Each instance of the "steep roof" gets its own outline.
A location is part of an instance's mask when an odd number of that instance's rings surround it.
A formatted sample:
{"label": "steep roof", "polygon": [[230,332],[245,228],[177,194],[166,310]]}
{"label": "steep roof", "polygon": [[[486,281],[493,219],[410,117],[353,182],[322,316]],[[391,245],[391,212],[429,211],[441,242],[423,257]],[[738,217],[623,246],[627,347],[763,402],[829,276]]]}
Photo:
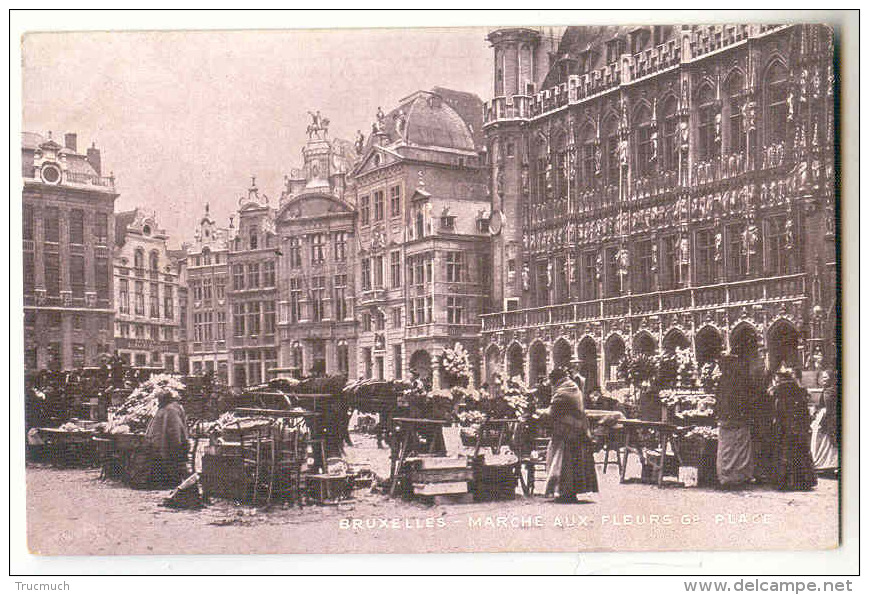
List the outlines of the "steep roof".
{"label": "steep roof", "polygon": [[115,214],[115,242],[117,246],[122,246],[125,244],[127,227],[136,219],[137,208],[130,211],[119,212]]}

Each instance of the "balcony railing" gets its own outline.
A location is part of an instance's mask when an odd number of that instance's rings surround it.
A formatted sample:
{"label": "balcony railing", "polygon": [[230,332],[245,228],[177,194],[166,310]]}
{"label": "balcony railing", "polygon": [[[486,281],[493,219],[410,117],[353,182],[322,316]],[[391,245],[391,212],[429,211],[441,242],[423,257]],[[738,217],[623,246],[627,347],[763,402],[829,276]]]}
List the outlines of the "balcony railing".
{"label": "balcony railing", "polygon": [[482,315],[482,332],[491,332],[510,329],[531,328],[547,325],[575,323],[607,318],[622,318],[628,316],[640,316],[725,306],[735,306],[747,303],[761,303],[772,300],[797,299],[806,297],[805,274],[792,275],[757,279],[633,295],[509,311]]}
{"label": "balcony railing", "polygon": [[66,171],[64,175],[65,180],[67,183],[83,185],[90,185],[109,188],[114,188],[114,184],[115,180],[113,176],[105,177],[99,176],[92,174]]}

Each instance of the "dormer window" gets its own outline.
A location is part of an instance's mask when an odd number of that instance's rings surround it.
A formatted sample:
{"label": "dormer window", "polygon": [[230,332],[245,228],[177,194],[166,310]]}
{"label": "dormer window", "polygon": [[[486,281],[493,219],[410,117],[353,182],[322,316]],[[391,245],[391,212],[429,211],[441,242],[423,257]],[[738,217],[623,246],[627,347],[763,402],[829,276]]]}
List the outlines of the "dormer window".
{"label": "dormer window", "polygon": [[477,228],[479,233],[485,234],[489,234],[489,218],[481,218],[477,220]]}
{"label": "dormer window", "polygon": [[456,217],[452,215],[445,215],[441,217],[441,228],[447,230],[455,230],[455,223]]}
{"label": "dormer window", "polygon": [[249,249],[254,250],[258,248],[258,237],[256,231],[252,229],[250,232],[249,243]]}

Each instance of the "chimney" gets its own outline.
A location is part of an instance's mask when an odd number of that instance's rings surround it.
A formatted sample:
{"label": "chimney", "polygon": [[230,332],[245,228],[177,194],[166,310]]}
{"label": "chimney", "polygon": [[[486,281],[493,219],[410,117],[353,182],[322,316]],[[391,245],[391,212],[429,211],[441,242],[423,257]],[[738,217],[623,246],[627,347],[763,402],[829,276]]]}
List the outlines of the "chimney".
{"label": "chimney", "polygon": [[93,144],[92,147],[87,149],[87,159],[89,163],[95,171],[98,176],[101,176],[101,158],[99,149],[95,148],[95,144]]}
{"label": "chimney", "polygon": [[64,143],[66,148],[74,152],[77,152],[77,135],[74,133],[66,133],[64,137]]}

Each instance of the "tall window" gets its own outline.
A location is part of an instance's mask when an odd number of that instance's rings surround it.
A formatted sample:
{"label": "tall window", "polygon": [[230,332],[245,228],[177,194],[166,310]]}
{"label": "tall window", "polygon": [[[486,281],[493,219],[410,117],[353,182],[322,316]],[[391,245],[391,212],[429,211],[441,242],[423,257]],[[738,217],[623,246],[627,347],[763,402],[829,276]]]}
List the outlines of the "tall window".
{"label": "tall window", "polygon": [[384,277],[383,256],[379,255],[372,258],[372,264],[374,279],[374,288],[384,288]]}
{"label": "tall window", "polygon": [[309,301],[311,316],[311,320],[316,321],[320,321],[325,317],[323,300],[325,296],[325,277],[321,276],[316,276],[311,278],[311,288],[309,294]]}
{"label": "tall window", "polygon": [[414,275],[415,281],[417,285],[421,285],[425,283],[425,269],[426,259],[425,255],[421,254],[414,257]]}
{"label": "tall window", "polygon": [[671,235],[664,238],[662,242],[661,283],[661,288],[665,290],[677,288],[679,283],[679,270],[680,266],[678,254],[678,245],[679,239],[677,235]]}
{"label": "tall window", "polygon": [[712,86],[707,84],[702,87],[698,94],[697,125],[697,155],[699,161],[707,161],[715,157],[715,119],[714,93]]}
{"label": "tall window", "polygon": [[401,215],[401,199],[400,186],[397,185],[390,188],[390,217],[396,217]]}
{"label": "tall window", "polygon": [[360,197],[360,224],[364,226],[370,224],[370,197],[367,195]]}
{"label": "tall window", "polygon": [[386,319],[385,315],[382,310],[375,308],[374,317],[375,330],[380,331],[385,330],[386,323]]}
{"label": "tall window", "polygon": [[94,273],[96,294],[99,300],[110,300],[111,274],[108,258],[94,258]]}
{"label": "tall window", "polygon": [[149,310],[151,318],[160,318],[159,297],[159,283],[150,283],[150,291],[149,300],[150,310]]}
{"label": "tall window", "polygon": [[748,269],[746,259],[743,254],[743,232],[746,227],[742,224],[733,224],[726,227],[726,273],[729,281],[734,281],[744,279],[747,275]]}
{"label": "tall window", "polygon": [[650,113],[647,107],[643,106],[634,114],[634,125],[636,148],[636,175],[639,177],[646,177],[652,173],[652,150]]}
{"label": "tall window", "polygon": [[135,281],[135,314],[141,316],[145,315],[144,283],[145,282],[140,281]]}
{"label": "tall window", "polygon": [[253,288],[257,288],[260,286],[259,267],[259,263],[249,263],[247,266],[247,286],[249,289]]}
{"label": "tall window", "polygon": [[23,205],[23,240],[34,240],[34,211],[31,205]]}
{"label": "tall window", "polygon": [[252,250],[256,250],[258,247],[258,235],[256,229],[251,228],[249,232],[249,248]]}
{"label": "tall window", "polygon": [[608,185],[613,185],[618,184],[620,175],[619,168],[618,141],[617,123],[615,117],[608,119],[604,126],[604,141],[603,154],[605,170],[604,172],[606,181]]}
{"label": "tall window", "polygon": [[348,374],[349,370],[349,349],[347,344],[342,339],[337,346],[337,365],[339,373]]}
{"label": "tall window", "polygon": [[74,209],[70,211],[69,226],[69,242],[73,244],[84,244],[84,212],[79,209]]}
{"label": "tall window", "polygon": [[402,328],[402,309],[400,306],[392,307],[392,324],[394,328]]}
{"label": "tall window", "polygon": [[152,251],[149,256],[149,269],[153,272],[159,271],[159,256],[156,251]]}
{"label": "tall window", "polygon": [[729,153],[740,153],[745,151],[746,136],[743,127],[743,120],[741,106],[741,94],[744,85],[742,76],[737,73],[733,73],[727,80],[726,87],[728,98],[728,126],[727,130],[728,136],[728,147]]}
{"label": "tall window", "polygon": [[274,335],[276,326],[275,302],[271,300],[263,301],[262,309],[263,307],[263,334],[269,336]]}
{"label": "tall window", "polygon": [[555,181],[555,196],[559,198],[565,197],[567,193],[567,172],[568,174],[567,161],[566,135],[562,135],[557,142],[558,149],[555,158],[555,173],[554,177]]}
{"label": "tall window", "polygon": [[226,312],[222,311],[217,311],[217,331],[216,338],[218,341],[222,341],[226,339]]}
{"label": "tall window", "polygon": [[83,298],[85,291],[85,259],[83,255],[70,255],[69,259],[70,275],[70,284],[73,298]]}
{"label": "tall window", "polygon": [[787,121],[787,91],[788,83],[786,70],[780,63],[776,62],[768,69],[765,81],[765,93],[764,98],[766,109],[764,124],[766,144],[767,146],[784,141]]}
{"label": "tall window", "polygon": [[661,109],[659,117],[661,123],[660,127],[661,133],[661,149],[660,153],[662,166],[665,171],[675,171],[678,166],[678,146],[677,142],[678,124],[676,98],[670,95],[663,103]]}
{"label": "tall window", "polygon": [[299,268],[302,266],[301,251],[301,245],[299,237],[292,237],[289,241],[289,252],[290,268]]}
{"label": "tall window", "polygon": [[106,245],[108,240],[108,215],[105,213],[95,213],[94,230],[94,236],[98,245]]}
{"label": "tall window", "polygon": [[170,319],[174,318],[174,290],[172,286],[168,285],[164,287],[164,317]]}
{"label": "tall window", "polygon": [[311,245],[311,260],[312,264],[319,264],[325,261],[324,249],[325,241],[325,236],[321,233],[312,234]]}
{"label": "tall window", "polygon": [[194,301],[201,301],[203,296],[202,287],[202,280],[197,279],[189,281],[189,287],[193,296]]}
{"label": "tall window", "polygon": [[59,221],[59,209],[56,207],[47,207],[44,211],[44,241],[49,242],[60,242]]}
{"label": "tall window", "polygon": [[698,284],[709,284],[715,282],[714,239],[714,233],[710,230],[698,230],[695,236],[696,263],[695,270],[696,280]]}
{"label": "tall window", "polygon": [[245,286],[244,265],[240,264],[236,264],[232,266],[233,276],[233,290],[243,290]]}
{"label": "tall window", "polygon": [[137,248],[134,253],[134,265],[135,271],[137,275],[144,275],[144,250],[140,248]]}
{"label": "tall window", "polygon": [[212,277],[204,277],[202,280],[202,299],[211,301],[212,296]]}
{"label": "tall window", "polygon": [[371,289],[371,262],[369,258],[363,258],[361,261],[361,285],[362,291],[367,291]]}
{"label": "tall window", "polygon": [[334,247],[335,261],[342,262],[346,260],[346,253],[347,233],[343,231],[334,232]]}
{"label": "tall window", "polygon": [[384,216],[384,191],[376,191],[373,193],[374,199],[374,220],[379,221],[383,220]]}
{"label": "tall window", "polygon": [[642,240],[635,244],[634,260],[635,264],[635,274],[632,288],[635,293],[645,293],[651,291],[653,274],[652,269],[652,261],[653,257],[652,244],[652,240]]}
{"label": "tall window", "polygon": [[119,311],[123,314],[128,314],[130,310],[129,289],[129,281],[126,279],[119,279]]}
{"label": "tall window", "polygon": [[34,253],[31,251],[25,251],[23,254],[23,272],[24,292],[28,294],[33,292],[35,285],[35,261]]}
{"label": "tall window", "polygon": [[401,379],[403,371],[402,368],[402,344],[393,344],[393,366],[394,378]]}
{"label": "tall window", "polygon": [[333,280],[334,286],[334,308],[335,314],[334,318],[339,321],[346,319],[348,314],[347,305],[347,298],[346,294],[347,284],[347,277],[346,273],[341,275],[335,275]]}
{"label": "tall window", "polygon": [[371,322],[372,318],[370,312],[364,312],[361,317],[361,327],[363,332],[370,332],[372,328]]}
{"label": "tall window", "polygon": [[226,278],[221,275],[215,277],[215,289],[216,297],[219,301],[225,299],[225,288]]}
{"label": "tall window", "polygon": [[233,303],[233,324],[234,336],[240,338],[245,336],[245,303]]}
{"label": "tall window", "polygon": [[464,266],[463,259],[463,254],[460,252],[446,252],[446,278],[447,282],[456,283],[463,281],[463,270]]}
{"label": "tall window", "polygon": [[415,223],[415,238],[419,239],[425,236],[424,216],[422,211],[417,213]]}
{"label": "tall window", "polygon": [[788,260],[788,253],[789,249],[787,245],[786,234],[786,217],[782,216],[781,217],[769,218],[767,226],[767,252],[768,264],[767,268],[768,274],[775,275],[785,275],[789,273]]}
{"label": "tall window", "polygon": [[390,254],[391,288],[397,288],[401,286],[401,274],[400,251],[392,251]]}
{"label": "tall window", "polygon": [[580,133],[580,177],[579,184],[585,188],[591,188],[594,184],[596,168],[596,142],[594,130],[592,124],[586,124],[582,129]]}
{"label": "tall window", "polygon": [[260,302],[255,301],[247,303],[247,330],[248,334],[254,336],[259,335],[261,330],[260,321]]}
{"label": "tall window", "polygon": [[275,275],[275,262],[272,260],[268,260],[263,263],[263,268],[262,279],[263,287],[275,287],[276,280]]}
{"label": "tall window", "polygon": [[618,262],[616,257],[618,249],[615,247],[610,247],[605,249],[605,256],[604,260],[605,266],[605,271],[606,293],[607,297],[619,296],[622,292],[621,281],[621,276],[619,275]]}
{"label": "tall window", "polygon": [[300,278],[290,278],[290,322],[294,323],[301,320],[301,292],[302,294]]}
{"label": "tall window", "polygon": [[448,324],[463,324],[464,320],[463,318],[464,310],[464,306],[463,299],[459,297],[449,296],[447,298],[447,320]]}

